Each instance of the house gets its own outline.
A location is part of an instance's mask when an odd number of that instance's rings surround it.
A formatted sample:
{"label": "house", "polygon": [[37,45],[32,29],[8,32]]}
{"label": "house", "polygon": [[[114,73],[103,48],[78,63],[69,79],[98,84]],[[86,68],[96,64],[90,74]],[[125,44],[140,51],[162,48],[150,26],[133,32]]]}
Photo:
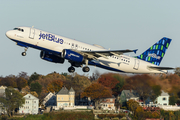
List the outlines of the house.
{"label": "house", "polygon": [[164,93],[163,89],[161,95],[156,98],[155,103],[159,105],[169,105],[169,94],[165,92]]}
{"label": "house", "polygon": [[[0,97],[5,97],[6,96],[5,93],[5,89],[8,87],[4,86],[0,86]],[[0,102],[0,113],[5,113],[6,110],[5,109],[4,104]]]}
{"label": "house", "polygon": [[28,94],[23,97],[24,99],[25,97],[25,102],[22,107],[19,107],[19,113],[24,114],[38,114],[39,104],[39,99],[32,95],[32,94]]}
{"label": "house", "polygon": [[115,110],[115,99],[117,99],[113,96],[109,98],[104,98],[100,99],[100,104],[98,105],[101,109],[106,110]]}
{"label": "house", "polygon": [[43,100],[42,104],[46,107],[49,106],[56,106],[56,95],[54,93],[50,92],[49,92]]}
{"label": "house", "polygon": [[65,86],[63,87],[62,88],[56,95],[56,100],[58,109],[59,108],[71,106],[71,107],[74,106],[75,102],[75,92],[71,86],[71,88],[69,91]]}
{"label": "house", "polygon": [[0,97],[5,97],[5,89],[8,87],[4,86],[0,86]]}
{"label": "house", "polygon": [[75,105],[92,105],[93,103],[90,98],[91,97],[83,97],[82,99],[80,93],[79,96],[78,95],[75,99]]}
{"label": "house", "polygon": [[121,101],[122,105],[125,105],[128,100],[132,99],[136,101],[139,101],[139,96],[137,92],[133,90],[123,90],[120,95],[120,103]]}

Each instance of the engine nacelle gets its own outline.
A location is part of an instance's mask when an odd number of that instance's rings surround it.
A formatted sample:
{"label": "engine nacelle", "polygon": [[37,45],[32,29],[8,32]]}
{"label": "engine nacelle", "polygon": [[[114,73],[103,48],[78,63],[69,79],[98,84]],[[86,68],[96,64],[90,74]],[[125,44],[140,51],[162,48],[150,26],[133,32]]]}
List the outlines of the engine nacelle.
{"label": "engine nacelle", "polygon": [[62,53],[62,58],[68,59],[68,60],[80,63],[83,62],[84,58],[82,55],[74,51],[68,49],[64,49]]}
{"label": "engine nacelle", "polygon": [[50,62],[59,63],[64,63],[64,59],[53,54],[48,52],[42,51],[41,50],[40,56],[42,59]]}

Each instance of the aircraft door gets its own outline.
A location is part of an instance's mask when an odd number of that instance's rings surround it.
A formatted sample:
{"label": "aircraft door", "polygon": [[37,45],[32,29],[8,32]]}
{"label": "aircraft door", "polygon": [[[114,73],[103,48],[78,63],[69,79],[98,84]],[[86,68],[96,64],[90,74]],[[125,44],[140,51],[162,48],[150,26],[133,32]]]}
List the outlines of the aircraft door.
{"label": "aircraft door", "polygon": [[138,70],[140,61],[137,59],[135,59],[135,61],[133,69]]}
{"label": "aircraft door", "polygon": [[30,28],[30,31],[29,38],[34,39],[35,33],[35,29],[34,28]]}

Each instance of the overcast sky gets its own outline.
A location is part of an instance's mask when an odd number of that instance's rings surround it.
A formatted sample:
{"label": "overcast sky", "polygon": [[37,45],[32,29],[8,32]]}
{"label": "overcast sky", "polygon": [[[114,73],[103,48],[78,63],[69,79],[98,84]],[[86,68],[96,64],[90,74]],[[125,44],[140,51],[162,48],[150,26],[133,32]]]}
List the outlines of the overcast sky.
{"label": "overcast sky", "polygon": [[[31,0],[27,1],[23,0],[1,0],[0,9],[0,60],[0,76],[6,76],[12,74],[16,75],[22,71],[27,72],[29,76],[34,72],[45,75],[54,71],[59,73],[64,72],[68,72],[67,69],[70,65],[69,63],[59,64],[52,63],[42,60],[39,56],[41,51],[29,48],[27,52],[27,56],[21,56],[21,54],[24,50],[24,48],[18,46],[12,41],[5,36],[5,32],[19,26],[25,26],[29,27],[33,26],[36,28],[59,35],[85,42],[91,44],[97,44],[111,50],[126,49],[138,49],[137,55],[139,55],[163,37],[167,37],[172,39],[170,46],[166,53],[164,58],[162,61],[160,66],[175,67],[180,67],[180,52],[179,48],[180,42],[180,0],[169,1],[171,0],[92,0],[90,1],[82,0]],[[87,74],[91,75],[96,70],[102,73],[109,72],[100,68],[90,67],[91,71]],[[76,72],[79,74],[84,74],[81,68],[76,68]],[[132,53],[127,55],[135,56]]]}

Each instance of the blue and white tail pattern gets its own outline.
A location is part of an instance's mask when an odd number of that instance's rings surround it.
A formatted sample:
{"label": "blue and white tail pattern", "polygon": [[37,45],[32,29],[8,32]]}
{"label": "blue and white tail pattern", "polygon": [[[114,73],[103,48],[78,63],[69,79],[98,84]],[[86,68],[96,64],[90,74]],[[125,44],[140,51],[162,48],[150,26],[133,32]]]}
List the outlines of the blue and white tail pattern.
{"label": "blue and white tail pattern", "polygon": [[163,38],[156,43],[143,53],[140,55],[135,57],[137,58],[151,63],[159,66],[165,54],[165,53],[169,46],[171,42],[171,39],[165,37]]}

